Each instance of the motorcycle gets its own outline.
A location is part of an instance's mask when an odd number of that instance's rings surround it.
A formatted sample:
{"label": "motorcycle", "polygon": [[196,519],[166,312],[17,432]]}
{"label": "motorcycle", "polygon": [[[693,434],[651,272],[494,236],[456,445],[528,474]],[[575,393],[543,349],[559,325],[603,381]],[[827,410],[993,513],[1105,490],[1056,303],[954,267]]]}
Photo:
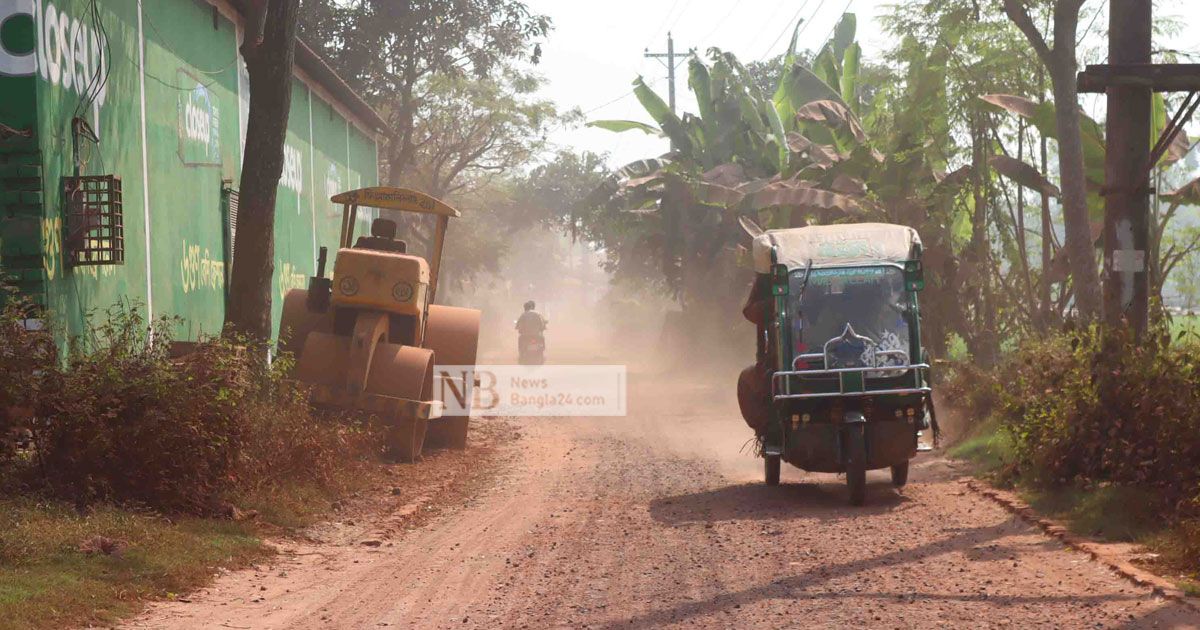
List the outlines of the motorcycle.
{"label": "motorcycle", "polygon": [[520,335],[518,340],[519,364],[524,365],[542,365],[545,361],[545,340],[543,336],[539,335]]}

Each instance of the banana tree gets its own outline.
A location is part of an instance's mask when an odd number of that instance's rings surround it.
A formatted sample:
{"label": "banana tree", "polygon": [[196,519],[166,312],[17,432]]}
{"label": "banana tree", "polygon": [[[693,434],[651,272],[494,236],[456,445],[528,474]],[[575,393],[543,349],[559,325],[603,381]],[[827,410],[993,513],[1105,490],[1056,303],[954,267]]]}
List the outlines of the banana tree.
{"label": "banana tree", "polygon": [[[698,113],[677,116],[640,77],[634,83],[634,93],[655,124],[622,120],[594,121],[591,126],[618,132],[642,132],[670,139],[676,150],[657,159],[638,161],[620,170],[595,196],[625,210],[660,215],[646,222],[666,232],[646,234],[659,243],[664,276],[686,305],[697,295],[711,295],[711,280],[719,257],[730,258],[730,247],[740,235],[735,216],[747,208],[782,202],[844,212],[856,211],[859,202],[841,193],[819,189],[798,175],[809,162],[809,146],[800,146],[794,136],[797,123],[793,114],[785,125],[779,110],[795,111],[795,102],[785,97],[767,98],[755,84],[746,69],[733,55],[710,49],[707,62],[695,54],[689,61],[689,86],[696,97]],[[794,78],[808,75],[810,86],[825,85],[806,71],[789,73],[781,84],[781,91],[791,78],[793,92],[799,87]],[[832,148],[829,160],[838,157]]]}
{"label": "banana tree", "polygon": [[[769,99],[733,55],[713,49],[706,62],[696,55],[689,61],[689,86],[696,97],[699,113],[676,116],[639,77],[633,91],[655,123],[609,120],[589,124],[616,132],[642,132],[671,139],[676,150],[654,161],[642,161],[624,168],[597,194],[615,207],[653,215],[646,223],[661,231],[646,235],[662,244],[663,271],[670,285],[682,294],[685,307],[698,296],[713,296],[714,276],[729,272],[716,261],[733,262],[729,254],[742,234],[737,218],[748,216],[769,228],[853,221],[886,220],[916,226],[928,240],[927,269],[954,268],[949,232],[955,198],[964,179],[961,172],[946,177],[948,135],[945,131],[945,47],[939,48],[909,67],[906,75],[887,83],[900,88],[882,89],[867,102],[860,81],[861,50],[854,40],[854,16],[847,13],[808,67],[797,63],[795,33],[785,58],[785,70]],[[949,292],[953,276],[931,281],[932,293]]]}

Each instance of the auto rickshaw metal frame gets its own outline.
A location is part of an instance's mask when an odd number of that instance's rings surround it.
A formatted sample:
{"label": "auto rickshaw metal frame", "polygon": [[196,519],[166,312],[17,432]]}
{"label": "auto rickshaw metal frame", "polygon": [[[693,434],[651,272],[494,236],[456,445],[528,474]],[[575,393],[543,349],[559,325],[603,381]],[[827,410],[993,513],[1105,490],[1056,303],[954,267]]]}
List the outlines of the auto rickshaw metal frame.
{"label": "auto rickshaw metal frame", "polygon": [[[909,346],[908,351],[881,351],[874,341],[869,364],[851,367],[837,367],[831,364],[830,345],[844,337],[825,340],[820,353],[800,353],[793,348],[791,319],[801,315],[790,310],[792,275],[802,271],[806,274],[802,290],[807,287],[807,276],[812,270],[811,260],[803,271],[778,262],[779,255],[772,250],[769,289],[772,296],[766,341],[775,360],[769,375],[771,420],[761,442],[767,484],[778,485],[780,461],[786,461],[808,471],[846,473],[852,504],[865,502],[865,474],[868,469],[891,468],[893,484],[901,486],[907,482],[908,461],[919,451],[919,433],[935,424],[929,381],[930,368],[920,344],[920,320],[916,294],[925,287],[919,242],[913,248],[912,259],[900,262],[884,260],[859,262],[845,265],[827,264],[822,269],[850,269],[872,267],[894,267],[902,270],[908,306]],[[879,358],[903,361],[899,364],[878,363]],[[859,337],[848,324],[844,335]]]}

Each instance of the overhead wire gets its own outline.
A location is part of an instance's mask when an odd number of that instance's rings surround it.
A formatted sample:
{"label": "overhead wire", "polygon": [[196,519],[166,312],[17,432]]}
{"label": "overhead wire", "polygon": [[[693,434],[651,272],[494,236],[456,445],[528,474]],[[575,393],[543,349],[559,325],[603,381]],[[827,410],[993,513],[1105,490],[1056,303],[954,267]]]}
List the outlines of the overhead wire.
{"label": "overhead wire", "polygon": [[718,31],[733,14],[745,0],[738,0],[733,3],[730,9],[717,23],[710,31],[700,38],[700,41],[706,40]]}
{"label": "overhead wire", "polygon": [[649,40],[652,42],[660,36],[667,27],[675,10],[683,0],[674,0],[667,13],[659,26]]}
{"label": "overhead wire", "polygon": [[[586,116],[586,115],[607,107],[612,105],[634,94],[635,89],[630,89],[630,90],[606,102],[583,111],[582,114]],[[648,87],[653,87],[665,80],[664,78],[660,78],[645,82]]]}
{"label": "overhead wire", "polygon": [[1076,47],[1078,47],[1087,37],[1090,33],[1098,18],[1104,11],[1108,4],[1108,0],[1104,0],[1104,1],[1094,14],[1087,27],[1083,33],[1076,42]]}
{"label": "overhead wire", "polygon": [[750,41],[759,41],[763,35],[774,22],[774,20],[780,9],[784,6],[785,2],[778,2],[773,10],[764,19],[761,26],[751,39]]}
{"label": "overhead wire", "polygon": [[[690,5],[690,0],[673,23],[671,18],[683,0],[674,0],[657,29],[650,39],[650,43],[657,39],[668,26],[669,23],[671,27],[678,23],[678,19],[685,13]],[[631,89],[610,100],[582,111],[584,116],[612,105],[625,99],[634,94],[635,89]],[[637,75],[641,76],[646,60],[644,56],[638,65]],[[657,84],[660,80],[657,79],[646,83],[650,86]]]}
{"label": "overhead wire", "polygon": [[[761,55],[760,60],[765,60],[770,56],[771,52],[786,33],[790,30],[799,26],[800,30],[797,35],[802,34],[809,24],[811,24],[811,18],[804,22],[802,27],[797,21],[801,14],[809,3],[809,0],[805,0],[800,7],[788,21],[783,28],[772,42]],[[814,11],[812,17],[819,11],[825,0],[820,0],[820,2]]]}
{"label": "overhead wire", "polygon": [[841,17],[845,15],[853,4],[855,0],[848,0],[842,11],[837,15],[834,24],[823,41],[829,41],[833,34],[836,30],[839,23],[840,23]]}

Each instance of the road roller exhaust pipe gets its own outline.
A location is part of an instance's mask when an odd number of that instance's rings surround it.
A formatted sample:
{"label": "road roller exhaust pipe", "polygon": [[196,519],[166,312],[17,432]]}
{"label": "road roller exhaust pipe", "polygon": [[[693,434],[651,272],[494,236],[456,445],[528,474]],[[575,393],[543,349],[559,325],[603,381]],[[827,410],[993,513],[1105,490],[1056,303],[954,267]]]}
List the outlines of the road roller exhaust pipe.
{"label": "road roller exhaust pipe", "polygon": [[328,254],[327,247],[322,246],[319,250],[316,275],[310,278],[307,296],[307,304],[310,311],[317,312],[324,312],[329,308],[332,294],[332,279],[325,277],[325,272]]}

